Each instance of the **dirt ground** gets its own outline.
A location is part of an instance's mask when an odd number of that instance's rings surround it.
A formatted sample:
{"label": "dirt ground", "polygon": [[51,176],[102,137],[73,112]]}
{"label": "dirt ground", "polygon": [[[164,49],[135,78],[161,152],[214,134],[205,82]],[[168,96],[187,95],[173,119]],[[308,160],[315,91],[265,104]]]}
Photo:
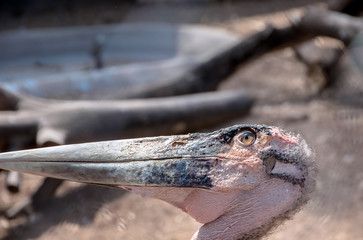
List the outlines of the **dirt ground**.
{"label": "dirt ground", "polygon": [[[292,219],[273,231],[266,239],[272,240],[293,239],[299,240],[308,239],[353,240],[363,239],[363,147],[363,108],[346,105],[335,101],[311,96],[311,100],[297,100],[310,95],[311,89],[307,81],[305,66],[296,60],[291,49],[286,49],[265,56],[241,68],[220,86],[220,91],[231,89],[244,89],[259,99],[248,117],[227,122],[221,126],[216,126],[215,129],[239,123],[260,123],[280,126],[285,129],[300,133],[315,150],[318,169],[317,182],[317,189],[312,195],[311,201]],[[91,240],[95,239],[122,240],[140,239],[151,240],[182,240],[190,238],[200,225],[186,214],[163,202],[152,199],[148,199],[120,190],[67,182],[58,190],[56,198],[42,211],[31,216],[27,222],[22,219],[8,220],[0,216],[0,237],[7,240],[24,239],[44,240],[53,239],[59,240],[68,239]],[[263,4],[250,1],[238,3],[245,12],[254,12],[254,14],[238,15],[223,21],[211,21],[210,25],[216,25],[230,29],[251,30],[264,24],[265,20],[271,18],[275,21],[284,16],[276,11],[292,7],[291,1],[268,1],[270,8],[270,15],[265,15],[267,6],[264,10],[258,10]],[[1,185],[0,205],[2,209],[18,201],[35,190],[42,178],[25,175],[20,194],[10,195]],[[135,18],[145,9],[137,9],[129,19]],[[3,182],[4,174],[2,174],[0,182]]]}

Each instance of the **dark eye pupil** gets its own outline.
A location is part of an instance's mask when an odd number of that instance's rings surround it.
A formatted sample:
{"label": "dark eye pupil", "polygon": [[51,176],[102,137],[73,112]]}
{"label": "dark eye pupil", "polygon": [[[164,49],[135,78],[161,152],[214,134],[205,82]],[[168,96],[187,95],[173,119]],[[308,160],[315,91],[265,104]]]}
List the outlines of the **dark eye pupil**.
{"label": "dark eye pupil", "polygon": [[251,137],[252,136],[248,133],[247,133],[243,135],[243,139],[245,140],[249,140]]}

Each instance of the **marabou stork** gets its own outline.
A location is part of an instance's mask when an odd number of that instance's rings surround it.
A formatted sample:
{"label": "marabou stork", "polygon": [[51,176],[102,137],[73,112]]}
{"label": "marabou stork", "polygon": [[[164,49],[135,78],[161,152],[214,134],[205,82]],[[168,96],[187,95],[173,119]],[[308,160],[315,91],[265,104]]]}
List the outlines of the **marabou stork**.
{"label": "marabou stork", "polygon": [[108,186],[123,188],[142,195],[163,200],[184,211],[204,225],[193,235],[192,240],[207,240],[258,239],[271,229],[296,212],[308,199],[308,195],[314,188],[314,154],[302,138],[274,127],[262,125],[238,125],[209,133],[196,133],[184,135],[144,138],[79,144],[3,153],[0,154],[0,168],[36,174],[43,176]]}

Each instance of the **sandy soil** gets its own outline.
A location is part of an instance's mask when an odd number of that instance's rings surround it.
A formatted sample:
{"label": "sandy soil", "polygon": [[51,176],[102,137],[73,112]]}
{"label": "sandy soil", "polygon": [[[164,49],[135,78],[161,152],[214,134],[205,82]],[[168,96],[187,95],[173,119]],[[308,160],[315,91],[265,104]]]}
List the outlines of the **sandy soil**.
{"label": "sandy soil", "polygon": [[[298,240],[307,239],[351,240],[363,239],[363,158],[363,109],[345,105],[326,99],[312,98],[308,101],[291,100],[310,95],[310,90],[305,73],[305,67],[296,60],[290,49],[266,55],[266,56],[240,69],[220,86],[220,90],[242,88],[252,93],[259,100],[248,117],[228,122],[218,128],[238,123],[261,123],[280,126],[288,130],[301,133],[315,150],[318,169],[317,188],[307,206],[292,219],[274,231],[266,238],[271,240],[294,239]],[[30,217],[28,222],[18,219],[9,221],[0,216],[0,236],[4,239],[34,239],[39,240],[60,239],[121,239],[178,240],[189,239],[200,225],[187,215],[161,201],[143,198],[125,191],[67,182],[59,190],[55,199],[42,211]],[[21,199],[33,191],[38,185],[42,178],[26,175],[19,195],[9,195],[1,185],[0,205],[2,209]],[[252,27],[240,19],[236,19],[225,24],[233,28]],[[264,23],[255,19],[265,19],[261,15],[250,18],[252,22],[257,21],[255,27]]]}

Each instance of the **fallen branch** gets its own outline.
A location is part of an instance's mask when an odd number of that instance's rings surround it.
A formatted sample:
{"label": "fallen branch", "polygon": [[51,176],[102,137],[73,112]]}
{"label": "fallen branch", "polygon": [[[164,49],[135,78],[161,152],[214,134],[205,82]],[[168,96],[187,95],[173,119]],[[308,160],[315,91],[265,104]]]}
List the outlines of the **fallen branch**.
{"label": "fallen branch", "polygon": [[[116,25],[81,27],[59,29],[35,30],[7,32],[0,34],[0,63],[5,74],[0,74],[0,80],[6,88],[14,92],[40,97],[56,99],[117,99],[172,96],[207,91],[215,90],[217,85],[229,72],[231,50],[242,40],[240,36],[213,28],[198,26],[166,24],[116,24]],[[74,60],[74,56],[78,56],[82,59],[92,52],[97,66],[103,69],[84,70],[82,65],[87,63],[87,57],[81,63]],[[17,67],[12,67],[6,72],[7,66],[16,66],[34,68],[34,63],[40,65],[28,75],[16,74]],[[64,68],[68,60],[75,61],[73,71],[55,71],[53,67]],[[133,59],[138,59],[145,62],[122,64]],[[116,66],[106,66],[110,63],[117,64]],[[52,74],[44,74],[44,69]],[[19,59],[23,60],[19,65]]]}
{"label": "fallen branch", "polygon": [[[347,73],[352,70],[352,69],[345,64],[345,70],[340,59],[345,52],[343,48],[337,45],[333,47],[322,46],[318,46],[313,42],[307,42],[295,48],[295,52],[298,59],[307,66],[307,72],[309,79],[312,79],[316,89],[315,92],[322,93],[322,91],[329,87],[335,86],[337,81],[341,87],[345,80],[342,78],[342,74],[337,74],[336,69],[338,68],[345,73],[345,77],[352,75]],[[363,20],[360,18],[352,17],[345,14],[324,10],[311,9],[308,14],[306,14],[302,21],[306,29],[305,31],[315,32],[319,32],[324,36],[328,36],[342,41],[348,49],[353,40],[357,38],[358,34],[363,31]],[[349,0],[345,1],[341,1],[335,5],[331,5],[330,8],[352,14],[356,11],[360,12],[363,6],[361,1]],[[351,6],[355,6],[358,7],[354,10]],[[330,87],[330,93],[332,90]]]}
{"label": "fallen branch", "polygon": [[313,37],[320,36],[325,36],[334,38],[342,41],[347,46],[352,40],[359,32],[363,31],[363,19],[354,17],[344,14],[325,10],[309,8],[306,13],[302,19],[300,25],[302,31],[312,35]]}
{"label": "fallen branch", "polygon": [[363,30],[363,20],[358,18],[351,17],[347,15],[325,10],[312,8],[307,8],[302,16],[290,16],[290,20],[291,24],[285,27],[279,28],[269,25],[263,30],[251,35],[244,40],[237,46],[235,48],[232,57],[234,63],[241,64],[257,58],[268,52],[282,49],[286,47],[292,47],[318,36],[328,36],[342,41],[346,44],[348,44],[356,34]]}
{"label": "fallen branch", "polygon": [[114,101],[51,101],[39,99],[25,98],[18,104],[18,111],[10,111],[0,114],[0,137],[9,137],[23,133],[29,137],[36,138],[37,146],[41,146],[49,142],[60,144],[116,139],[144,136],[181,133],[195,130],[245,115],[251,107],[253,100],[249,95],[243,92],[218,92],[214,93],[197,94],[185,96],[164,98]]}
{"label": "fallen branch", "polygon": [[298,47],[294,49],[296,56],[298,60],[306,65],[308,80],[308,84],[310,88],[316,93],[321,93],[324,89],[332,84],[332,75],[331,70],[335,68],[341,56],[345,50],[338,46],[327,46],[325,47],[317,46],[313,40],[309,42],[305,43]]}
{"label": "fallen branch", "polygon": [[[117,67],[110,67],[88,73],[82,72],[75,72],[36,79],[27,79],[31,84],[17,86],[13,84],[11,88],[18,89],[26,88],[28,92],[37,96],[55,98],[77,98],[98,99],[140,98],[169,96],[215,90],[221,82],[234,72],[236,68],[243,64],[255,59],[266,53],[288,47],[294,46],[317,36],[327,36],[336,38],[348,44],[357,33],[362,30],[362,24],[363,20],[335,12],[311,8],[306,10],[302,16],[298,15],[290,17],[291,24],[282,28],[274,27],[269,25],[264,29],[245,38],[233,41],[218,51],[211,49],[206,51],[214,53],[200,59],[192,64],[188,60],[171,63],[162,63],[140,66],[142,73],[129,70],[125,71]],[[89,94],[88,90],[94,92],[97,88],[98,93]]]}

